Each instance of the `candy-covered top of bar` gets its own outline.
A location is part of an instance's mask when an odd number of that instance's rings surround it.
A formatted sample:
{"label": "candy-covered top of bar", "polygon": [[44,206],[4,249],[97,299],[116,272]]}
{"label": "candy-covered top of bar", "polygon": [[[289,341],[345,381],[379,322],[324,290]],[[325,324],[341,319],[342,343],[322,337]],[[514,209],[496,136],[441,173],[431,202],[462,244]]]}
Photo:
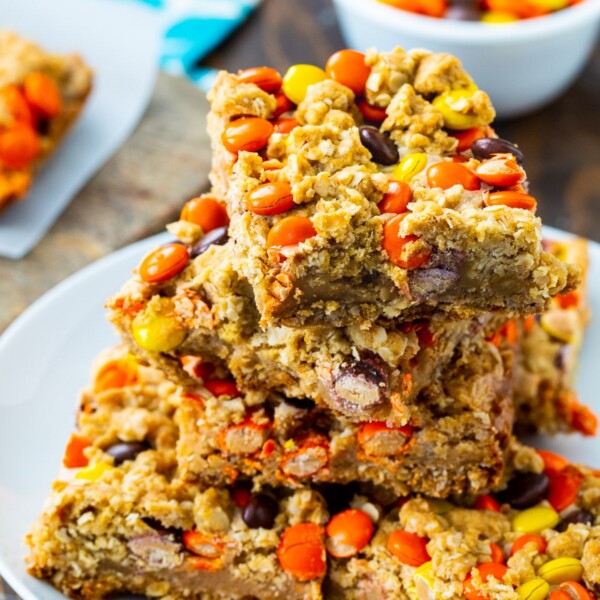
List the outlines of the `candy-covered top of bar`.
{"label": "candy-covered top of bar", "polygon": [[[243,243],[251,236],[250,260],[267,251],[271,265],[294,256],[315,254],[324,249],[362,247],[363,259],[370,253],[404,271],[425,266],[436,251],[434,235],[426,226],[434,219],[445,221],[449,247],[460,245],[452,221],[461,218],[464,230],[483,240],[494,229],[499,236],[521,232],[531,254],[540,254],[539,222],[533,215],[537,202],[526,191],[522,152],[510,142],[496,138],[489,126],[495,115],[487,94],[478,90],[457,59],[449,55],[397,49],[388,53],[341,51],[330,58],[326,71],[310,65],[293,65],[282,78],[274,69],[262,67],[231,74],[221,73],[211,94],[212,110],[208,120],[215,152],[212,178],[216,195],[225,199],[232,218],[232,236]],[[357,256],[364,269],[374,267]],[[256,268],[244,274],[253,280]],[[397,272],[388,274],[395,280],[403,276]],[[346,277],[348,265],[340,263]]]}

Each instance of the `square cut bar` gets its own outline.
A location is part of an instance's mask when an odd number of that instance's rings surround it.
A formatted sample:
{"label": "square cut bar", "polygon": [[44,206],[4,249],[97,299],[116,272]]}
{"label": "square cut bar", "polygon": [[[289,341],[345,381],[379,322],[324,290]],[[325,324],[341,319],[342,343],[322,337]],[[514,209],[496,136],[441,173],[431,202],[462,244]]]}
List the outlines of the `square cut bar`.
{"label": "square cut bar", "polygon": [[496,326],[491,315],[482,315],[477,319],[447,321],[439,318],[409,323],[389,321],[339,328],[320,326],[289,327],[281,326],[261,327],[251,288],[236,272],[233,244],[231,240],[224,245],[212,245],[194,260],[179,277],[160,283],[147,284],[137,273],[109,303],[112,310],[109,317],[114,323],[134,354],[141,356],[178,383],[190,388],[199,383],[181,364],[193,357],[208,362],[225,363],[241,390],[275,391],[289,398],[308,398],[353,420],[383,420],[399,425],[407,424],[415,408],[415,397],[450,359],[461,340],[484,334]]}
{"label": "square cut bar", "polygon": [[[231,219],[230,234],[235,241],[238,272],[251,283],[263,324],[297,325],[323,323],[336,326],[372,321],[379,317],[409,319],[430,316],[433,312],[466,318],[486,310],[529,314],[543,310],[552,296],[570,291],[577,282],[577,271],[543,250],[541,242],[541,223],[532,210],[517,207],[494,192],[522,193],[528,187],[525,178],[509,189],[494,187],[472,175],[481,167],[484,172],[494,167],[475,158],[469,148],[457,153],[457,139],[450,134],[448,112],[485,131],[495,115],[487,95],[477,89],[456,58],[449,55],[397,49],[389,53],[368,53],[366,63],[372,71],[366,83],[366,100],[385,110],[385,118],[375,133],[392,145],[395,164],[381,157],[359,128],[364,121],[352,90],[329,78],[309,86],[305,97],[292,112],[299,125],[287,132],[271,134],[261,151],[232,150],[230,135],[241,117],[272,120],[277,112],[276,96],[235,75],[221,72],[210,95],[209,131],[213,149],[213,193],[226,204]],[[274,214],[257,214],[254,204],[263,184],[288,185],[294,202],[288,210]],[[457,183],[449,187],[429,177],[429,166],[461,160],[476,184]],[[392,179],[410,183],[410,203],[403,209],[394,209],[404,217],[379,209]],[[302,221],[303,241],[284,243],[292,225]],[[201,235],[201,227],[195,223],[196,235]]]}
{"label": "square cut bar", "polygon": [[[234,488],[200,486],[178,479],[174,452],[178,434],[172,418],[177,406],[171,401],[175,387],[151,369],[140,367],[122,351],[106,355],[97,366],[94,387],[84,393],[78,419],[79,428],[69,442],[64,458],[68,465],[55,483],[42,513],[27,538],[30,549],[28,560],[30,573],[47,581],[70,597],[96,599],[125,592],[163,598],[234,599],[239,598],[321,600],[321,580],[326,568],[323,526],[329,517],[322,495],[309,489],[290,491],[278,488],[261,495],[258,485],[251,494],[251,485],[242,489],[258,506],[259,514],[242,516],[242,508],[236,504]],[[283,557],[286,532],[288,537],[298,536],[315,555],[314,572],[296,572]]]}
{"label": "square cut bar", "polygon": [[[30,572],[73,598],[99,599],[126,592],[154,597],[211,599],[278,598],[363,600],[463,598],[466,587],[501,600],[514,600],[542,579],[570,595],[600,594],[600,472],[571,463],[558,455],[521,446],[513,438],[506,449],[506,469],[496,492],[482,496],[459,496],[443,501],[412,493],[400,498],[390,489],[345,485],[303,487],[291,492],[281,487],[263,488],[248,479],[227,487],[205,488],[179,479],[173,453],[178,434],[173,419],[179,409],[178,390],[154,370],[139,365],[122,349],[105,354],[97,363],[93,385],[82,395],[77,432],[70,440],[64,457],[68,467],[59,476],[40,516],[28,537]],[[485,582],[477,574],[478,565],[495,562],[498,579]],[[129,440],[129,452],[115,450],[114,440]],[[569,566],[568,578],[555,579],[557,566]],[[542,529],[529,510],[541,512],[546,520]],[[72,443],[87,436],[86,447]]]}
{"label": "square cut bar", "polygon": [[536,431],[550,433],[578,431],[586,435],[595,435],[598,423],[597,418],[588,407],[580,404],[574,386],[580,349],[590,317],[587,289],[586,273],[588,269],[588,258],[587,241],[580,238],[544,242],[549,251],[569,263],[579,266],[582,272],[582,283],[576,290],[565,295],[560,295],[552,299],[549,309],[539,316],[530,316],[519,321],[519,340],[515,365],[515,396],[516,422],[520,431]]}
{"label": "square cut bar", "polygon": [[177,453],[181,476],[186,479],[220,485],[226,484],[241,476],[250,477],[267,485],[282,484],[289,487],[314,483],[342,484],[360,482],[368,486],[380,486],[401,496],[413,492],[444,498],[456,493],[480,493],[498,485],[504,471],[504,453],[510,437],[513,413],[510,370],[505,368],[498,352],[490,343],[482,341],[455,355],[454,361],[419,394],[416,401],[418,407],[407,425],[391,428],[381,421],[356,423],[309,402],[283,398],[272,394],[258,404],[256,394],[226,396],[199,389],[195,394],[182,393],[181,406],[176,418],[181,432]]}
{"label": "square cut bar", "polygon": [[[118,365],[120,370],[129,369],[134,375],[117,379],[131,383],[112,392],[118,405],[127,405],[141,395],[148,395],[149,400],[167,392],[177,409],[173,417],[179,428],[177,451],[179,476],[184,480],[208,486],[230,485],[240,478],[252,478],[257,484],[296,487],[310,483],[337,484],[357,481],[391,490],[398,495],[416,491],[443,498],[456,493],[479,493],[497,485],[503,473],[505,450],[509,442],[513,411],[510,394],[511,374],[494,345],[480,338],[479,342],[457,351],[453,363],[418,396],[419,409],[405,426],[388,427],[384,422],[354,423],[307,400],[289,399],[257,390],[243,394],[224,378],[228,371],[218,366],[203,386],[198,385],[193,391],[171,385],[158,370],[135,366],[135,362]],[[86,407],[97,421],[95,393],[86,396]],[[106,448],[118,442],[110,433],[110,428],[104,426],[103,443]],[[95,380],[101,382],[107,378],[103,375]]]}
{"label": "square cut bar", "polygon": [[[48,53],[34,44],[7,30],[0,30],[0,130],[6,142],[7,137],[24,130],[28,137],[23,143],[29,147],[30,156],[0,157],[0,209],[24,196],[29,188],[35,171],[40,165],[56,148],[67,131],[79,116],[92,87],[92,72],[78,55],[57,55]],[[50,81],[55,90],[48,92],[39,86],[40,75]],[[61,98],[49,98],[56,90]],[[32,145],[38,149],[31,150]]]}

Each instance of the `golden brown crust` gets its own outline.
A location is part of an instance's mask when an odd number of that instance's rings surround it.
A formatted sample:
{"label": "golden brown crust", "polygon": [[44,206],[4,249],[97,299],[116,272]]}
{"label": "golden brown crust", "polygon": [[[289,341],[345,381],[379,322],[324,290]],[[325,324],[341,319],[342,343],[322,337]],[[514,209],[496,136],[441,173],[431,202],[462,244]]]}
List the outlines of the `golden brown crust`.
{"label": "golden brown crust", "polygon": [[[273,97],[251,84],[239,83],[235,75],[222,72],[210,96],[209,130],[213,147],[212,180],[215,194],[226,202],[231,218],[230,232],[236,243],[236,269],[251,283],[263,324],[303,325],[323,322],[335,326],[369,322],[381,317],[405,319],[428,316],[435,312],[466,319],[481,311],[532,313],[544,309],[550,297],[577,285],[578,271],[542,251],[540,221],[532,212],[506,206],[485,206],[490,187],[483,183],[479,191],[466,191],[459,184],[445,191],[429,187],[424,169],[410,180],[414,197],[398,234],[403,237],[415,235],[433,252],[428,263],[418,268],[406,268],[392,263],[382,247],[382,232],[389,215],[380,215],[378,207],[395,167],[376,164],[361,140],[358,127],[362,121],[351,91],[330,79],[311,86],[294,114],[301,124],[288,134],[273,133],[264,154],[240,151],[236,157],[224,148],[221,137],[228,124],[240,114],[270,118],[274,111]],[[373,69],[367,84],[367,100],[386,108],[387,116],[380,129],[394,141],[401,157],[423,151],[428,165],[449,159],[457,143],[445,126],[445,115],[433,100],[448,91],[471,90],[470,95],[452,104],[453,109],[475,124],[485,126],[495,117],[488,97],[483,91],[474,91],[472,82],[457,60],[449,55],[397,49],[390,53],[368,53],[367,62]],[[245,209],[245,195],[261,184],[276,181],[290,182],[295,206],[281,215],[259,216]],[[310,218],[318,235],[280,252],[267,246],[267,233],[276,223],[291,215]],[[475,171],[479,163],[467,150],[468,167]]]}

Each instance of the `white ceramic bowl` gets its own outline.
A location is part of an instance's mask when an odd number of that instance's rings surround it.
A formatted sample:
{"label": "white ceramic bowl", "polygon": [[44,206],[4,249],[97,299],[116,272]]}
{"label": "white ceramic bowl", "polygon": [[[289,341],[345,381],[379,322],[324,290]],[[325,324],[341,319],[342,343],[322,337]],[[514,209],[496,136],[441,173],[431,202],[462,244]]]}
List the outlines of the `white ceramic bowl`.
{"label": "white ceramic bowl", "polygon": [[334,0],[339,22],[344,36],[350,47],[363,51],[372,46],[385,51],[399,45],[405,49],[418,48],[448,52],[459,57],[479,87],[490,95],[500,118],[513,117],[532,111],[550,102],[566,90],[582,69],[596,42],[600,21],[600,0],[589,0],[551,15],[504,25],[486,25],[482,23],[430,18],[403,11],[374,0]]}

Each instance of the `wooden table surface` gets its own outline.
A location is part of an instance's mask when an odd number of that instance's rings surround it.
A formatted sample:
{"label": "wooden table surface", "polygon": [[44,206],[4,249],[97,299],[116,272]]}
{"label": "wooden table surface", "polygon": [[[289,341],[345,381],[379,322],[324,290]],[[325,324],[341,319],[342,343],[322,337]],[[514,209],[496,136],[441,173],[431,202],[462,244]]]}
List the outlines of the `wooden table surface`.
{"label": "wooden table surface", "polygon": [[[186,199],[207,185],[208,156],[203,124],[207,106],[198,93],[186,84],[163,75],[159,78],[153,99],[142,122],[130,140],[85,188],[53,228],[48,236],[28,258],[18,263],[0,260],[0,279],[11,286],[0,295],[0,332],[28,304],[65,276],[107,253],[160,230]],[[584,72],[561,98],[537,113],[518,119],[495,123],[500,135],[518,143],[525,153],[532,193],[538,198],[539,212],[545,223],[600,241],[600,47],[597,48]],[[300,62],[323,65],[330,54],[344,45],[330,0],[263,0],[262,6],[227,42],[204,61],[207,66],[232,70],[259,65],[271,65],[283,71],[291,64]],[[7,588],[3,593],[0,579],[0,597],[15,598]]]}

